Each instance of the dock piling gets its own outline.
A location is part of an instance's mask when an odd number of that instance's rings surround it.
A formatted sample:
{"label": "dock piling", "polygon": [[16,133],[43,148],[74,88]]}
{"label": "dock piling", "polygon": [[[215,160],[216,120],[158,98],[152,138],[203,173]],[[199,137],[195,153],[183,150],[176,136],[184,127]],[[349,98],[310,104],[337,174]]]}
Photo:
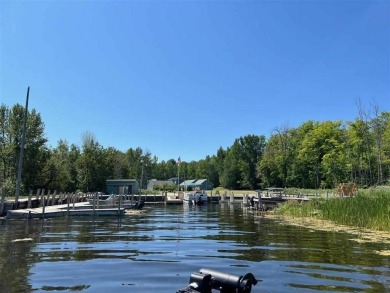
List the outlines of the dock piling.
{"label": "dock piling", "polygon": [[93,196],[93,201],[92,199],[93,205],[93,215],[95,218],[96,210],[97,197],[97,193],[94,193]]}
{"label": "dock piling", "polygon": [[120,215],[121,205],[121,201],[122,197],[123,196],[119,195],[118,202],[118,216]]}
{"label": "dock piling", "polygon": [[52,206],[55,205],[55,200],[57,191],[55,189],[52,195],[51,204]]}
{"label": "dock piling", "polygon": [[32,191],[30,188],[28,199],[27,208],[31,208],[31,203]]}
{"label": "dock piling", "polygon": [[6,191],[4,187],[2,190],[2,192],[0,206],[0,216],[2,216],[4,212],[4,207],[5,201]]}
{"label": "dock piling", "polygon": [[68,192],[66,197],[67,199],[67,213],[69,216],[70,204],[70,196],[69,198],[70,193]]}
{"label": "dock piling", "polygon": [[[44,218],[45,212],[45,198],[44,191],[43,189],[42,198],[42,219]],[[48,196],[50,195],[50,191],[48,191]]]}
{"label": "dock piling", "polygon": [[40,206],[43,206],[44,205],[44,201],[43,203],[44,200],[44,197],[45,189],[41,189],[40,202]]}

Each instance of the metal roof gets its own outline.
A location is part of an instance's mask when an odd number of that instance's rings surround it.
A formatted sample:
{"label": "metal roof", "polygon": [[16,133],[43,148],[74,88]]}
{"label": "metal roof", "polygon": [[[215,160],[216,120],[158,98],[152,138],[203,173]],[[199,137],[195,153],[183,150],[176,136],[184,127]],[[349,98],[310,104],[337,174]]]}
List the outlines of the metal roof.
{"label": "metal roof", "polygon": [[182,186],[197,186],[201,185],[205,182],[209,180],[207,179],[199,179],[193,180],[193,179],[191,180],[186,180],[179,185]]}

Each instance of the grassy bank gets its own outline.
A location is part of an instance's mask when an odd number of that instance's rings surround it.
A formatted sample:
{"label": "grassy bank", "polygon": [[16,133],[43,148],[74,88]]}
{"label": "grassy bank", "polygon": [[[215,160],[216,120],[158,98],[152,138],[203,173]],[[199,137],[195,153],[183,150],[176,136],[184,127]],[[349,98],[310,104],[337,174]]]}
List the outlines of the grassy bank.
{"label": "grassy bank", "polygon": [[340,224],[390,232],[390,188],[379,188],[359,191],[357,196],[352,198],[316,198],[307,203],[301,203],[289,202],[279,207],[275,212],[280,215],[300,217],[314,217],[320,219],[333,221]]}

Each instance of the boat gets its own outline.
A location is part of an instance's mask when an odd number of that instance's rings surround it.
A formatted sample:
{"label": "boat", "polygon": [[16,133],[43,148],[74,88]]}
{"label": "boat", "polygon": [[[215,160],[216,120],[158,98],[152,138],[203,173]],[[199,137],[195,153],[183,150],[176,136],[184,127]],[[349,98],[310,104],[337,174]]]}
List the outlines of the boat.
{"label": "boat", "polygon": [[94,205],[102,208],[107,207],[112,207],[120,205],[122,207],[126,209],[142,209],[144,205],[144,201],[142,200],[136,201],[125,199],[127,198],[126,196],[118,195],[110,194],[112,195],[106,196],[107,195],[99,196],[99,199],[93,198],[89,199],[89,204]]}
{"label": "boat", "polygon": [[183,198],[183,202],[185,203],[198,205],[202,205],[207,203],[208,202],[208,198],[207,194],[201,191],[194,191],[196,192],[185,193]]}

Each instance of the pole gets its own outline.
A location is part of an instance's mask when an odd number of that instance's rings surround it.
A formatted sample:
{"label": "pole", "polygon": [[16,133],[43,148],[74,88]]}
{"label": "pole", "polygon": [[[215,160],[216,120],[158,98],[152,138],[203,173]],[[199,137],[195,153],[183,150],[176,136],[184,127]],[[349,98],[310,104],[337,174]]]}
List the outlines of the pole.
{"label": "pole", "polygon": [[178,185],[178,193],[179,195],[180,187],[180,167],[181,161],[179,156],[177,163],[178,167],[178,175],[177,179]]}
{"label": "pole", "polygon": [[141,173],[140,188],[140,192],[139,192],[141,196],[142,184],[143,179],[144,165],[143,160],[141,160],[141,165],[142,163],[141,168]]}
{"label": "pole", "polygon": [[178,164],[178,194],[180,190],[180,178],[179,180],[180,176],[179,178],[180,174],[180,164]]}
{"label": "pole", "polygon": [[19,199],[20,187],[21,177],[23,158],[24,148],[26,131],[26,127],[28,110],[28,106],[29,92],[30,88],[28,87],[27,91],[26,102],[25,112],[23,124],[23,129],[21,143],[19,158],[17,178],[15,196],[15,205],[17,209],[17,207]]}

